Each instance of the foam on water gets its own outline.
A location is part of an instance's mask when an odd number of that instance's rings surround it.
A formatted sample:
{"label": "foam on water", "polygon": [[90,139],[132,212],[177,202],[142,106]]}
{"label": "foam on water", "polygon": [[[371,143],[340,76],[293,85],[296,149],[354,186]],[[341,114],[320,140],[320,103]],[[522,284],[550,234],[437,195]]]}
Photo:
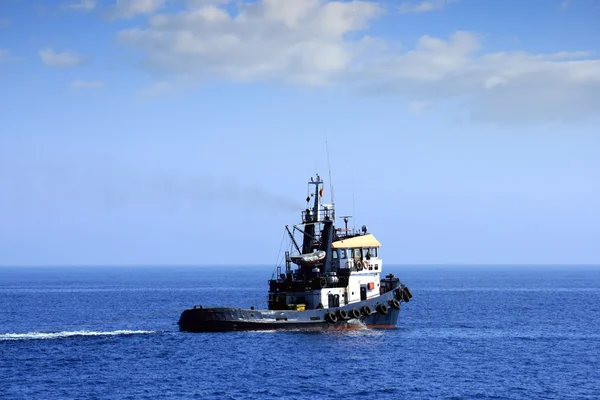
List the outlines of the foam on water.
{"label": "foam on water", "polygon": [[83,330],[81,331],[67,331],[47,333],[43,332],[13,333],[8,333],[0,334],[0,341],[23,340],[50,339],[56,339],[83,336],[110,336],[125,335],[148,334],[158,333],[156,331],[134,330],[97,331],[89,331]]}
{"label": "foam on water", "polygon": [[359,319],[352,318],[346,322],[346,326],[347,325],[355,329],[368,329],[367,325],[361,320]]}

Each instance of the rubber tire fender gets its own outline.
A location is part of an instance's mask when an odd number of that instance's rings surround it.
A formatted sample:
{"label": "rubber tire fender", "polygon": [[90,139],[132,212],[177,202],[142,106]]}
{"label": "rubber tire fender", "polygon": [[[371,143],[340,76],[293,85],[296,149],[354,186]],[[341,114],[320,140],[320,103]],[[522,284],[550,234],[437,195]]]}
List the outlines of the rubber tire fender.
{"label": "rubber tire fender", "polygon": [[338,319],[337,318],[336,314],[332,312],[328,312],[326,315],[326,319],[330,322],[332,323],[336,323]]}
{"label": "rubber tire fender", "polygon": [[388,308],[386,304],[379,304],[376,309],[379,313],[384,315],[388,314],[389,309]]}
{"label": "rubber tire fender", "polygon": [[355,308],[351,310],[351,315],[352,317],[357,319],[360,318],[361,314],[359,310]]}
{"label": "rubber tire fender", "polygon": [[401,306],[400,307],[400,302],[396,299],[392,299],[390,302],[391,307],[392,307],[397,310],[399,310]]}
{"label": "rubber tire fender", "polygon": [[339,309],[337,313],[340,320],[348,320],[349,318],[348,313],[343,309]]}
{"label": "rubber tire fender", "polygon": [[410,298],[407,292],[406,291],[402,291],[402,295],[404,302],[409,302],[410,300]]}
{"label": "rubber tire fender", "polygon": [[394,292],[396,298],[399,300],[403,299],[403,292],[401,288],[397,288]]}
{"label": "rubber tire fender", "polygon": [[363,314],[367,316],[371,315],[372,312],[370,307],[366,305],[362,307],[362,310]]}

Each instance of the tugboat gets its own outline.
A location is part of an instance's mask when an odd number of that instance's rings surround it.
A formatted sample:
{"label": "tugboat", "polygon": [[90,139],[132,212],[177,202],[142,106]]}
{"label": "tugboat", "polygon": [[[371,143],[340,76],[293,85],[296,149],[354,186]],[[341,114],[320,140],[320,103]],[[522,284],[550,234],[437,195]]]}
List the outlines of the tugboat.
{"label": "tugboat", "polygon": [[[258,330],[324,330],[370,328],[395,328],[398,319],[402,303],[410,301],[412,291],[391,273],[381,279],[383,264],[380,254],[380,243],[364,224],[359,231],[348,228],[348,216],[341,217],[345,223],[345,228],[336,228],[334,203],[323,204],[323,182],[317,173],[316,179],[311,177],[309,184],[309,193],[314,192],[307,197],[307,207],[302,213],[302,222],[290,228],[285,226],[294,250],[285,252],[285,271],[278,265],[275,276],[269,281],[268,306],[266,310],[231,308],[205,308],[199,305],[183,311],[178,322],[180,331],[193,332],[212,332]],[[295,236],[296,231],[302,236],[302,246],[298,245]]]}

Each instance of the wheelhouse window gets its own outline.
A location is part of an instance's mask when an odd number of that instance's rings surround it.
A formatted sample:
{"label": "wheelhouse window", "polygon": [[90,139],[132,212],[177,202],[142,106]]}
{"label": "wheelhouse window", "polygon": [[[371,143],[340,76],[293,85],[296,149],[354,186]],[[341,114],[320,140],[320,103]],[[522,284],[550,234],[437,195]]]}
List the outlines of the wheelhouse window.
{"label": "wheelhouse window", "polygon": [[338,252],[339,254],[339,258],[342,259],[346,259],[347,257],[346,249],[339,249]]}
{"label": "wheelhouse window", "polygon": [[369,250],[371,258],[377,258],[378,256],[378,248],[374,247],[370,248]]}

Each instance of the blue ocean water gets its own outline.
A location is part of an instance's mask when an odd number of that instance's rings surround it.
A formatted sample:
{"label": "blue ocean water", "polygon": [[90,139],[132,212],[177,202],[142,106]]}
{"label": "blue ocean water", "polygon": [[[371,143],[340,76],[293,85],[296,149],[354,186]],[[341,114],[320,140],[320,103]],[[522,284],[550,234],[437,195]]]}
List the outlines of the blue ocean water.
{"label": "blue ocean water", "polygon": [[600,399],[600,267],[544,266],[419,267],[387,266],[412,290],[414,298],[403,306],[397,329],[320,332],[276,332],[178,333],[176,323],[182,310],[196,304],[265,307],[271,268],[261,267],[142,267],[0,268],[0,399],[196,398],[201,399],[396,399],[401,398]]}

